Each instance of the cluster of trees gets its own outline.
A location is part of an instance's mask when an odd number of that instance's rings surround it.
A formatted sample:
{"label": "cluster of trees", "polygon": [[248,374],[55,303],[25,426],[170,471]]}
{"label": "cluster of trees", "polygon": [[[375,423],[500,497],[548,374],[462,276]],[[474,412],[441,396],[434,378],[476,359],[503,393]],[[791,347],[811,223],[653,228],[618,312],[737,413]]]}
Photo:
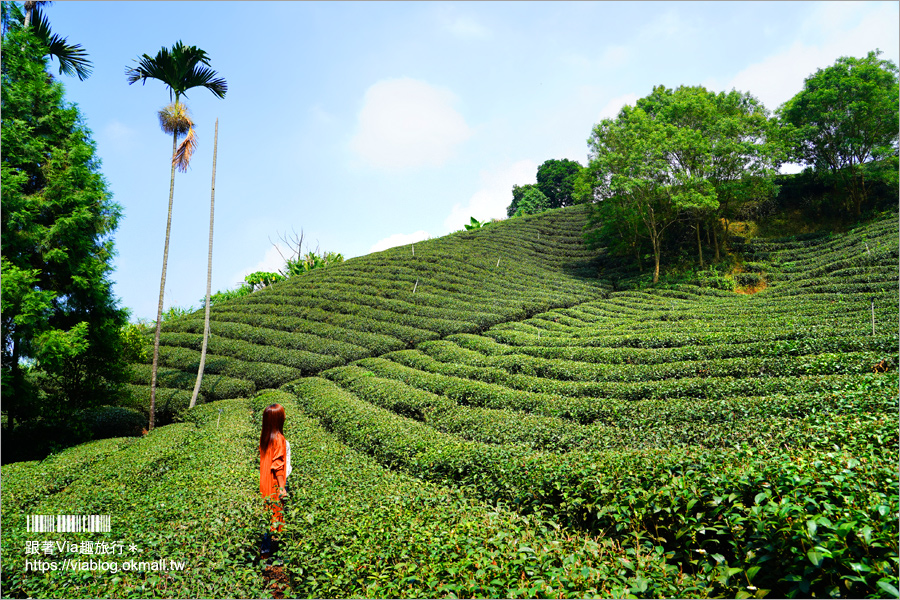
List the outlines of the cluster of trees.
{"label": "cluster of trees", "polygon": [[694,230],[699,265],[704,268],[702,230],[718,261],[729,232],[729,223],[738,208],[764,201],[777,193],[774,177],[783,162],[799,162],[818,172],[828,173],[836,188],[834,196],[851,215],[859,216],[866,199],[867,180],[863,164],[897,155],[898,129],[898,89],[897,66],[872,52],[865,58],[840,58],[836,64],[807,78],[803,90],[779,109],[774,116],[751,94],[737,91],[716,93],[699,86],[671,89],[656,86],[651,94],[595,126],[589,139],[590,162],[576,181],[578,199],[594,202],[588,242],[602,244],[624,253],[633,253],[639,265],[648,248],[654,261],[653,282],[658,282],[661,256],[685,237],[668,235],[674,228]]}
{"label": "cluster of trees", "polygon": [[584,167],[576,161],[565,159],[558,160],[552,159],[546,161],[538,168],[536,176],[537,184],[514,185],[512,191],[513,198],[511,203],[507,208],[507,217],[514,217],[539,213],[545,210],[570,206],[584,200],[577,192]]}

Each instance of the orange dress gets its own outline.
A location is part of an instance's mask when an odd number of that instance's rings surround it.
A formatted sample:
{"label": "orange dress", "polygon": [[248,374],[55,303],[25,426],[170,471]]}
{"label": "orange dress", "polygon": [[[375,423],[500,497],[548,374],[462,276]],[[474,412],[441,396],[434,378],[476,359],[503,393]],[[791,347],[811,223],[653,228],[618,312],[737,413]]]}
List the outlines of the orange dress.
{"label": "orange dress", "polygon": [[[286,470],[286,443],[283,435],[276,435],[275,439],[271,441],[267,449],[260,455],[260,492],[272,511],[273,531],[280,531],[281,527],[280,523],[284,522],[281,505],[278,496],[278,489],[285,486]],[[279,523],[276,529],[275,522]]]}

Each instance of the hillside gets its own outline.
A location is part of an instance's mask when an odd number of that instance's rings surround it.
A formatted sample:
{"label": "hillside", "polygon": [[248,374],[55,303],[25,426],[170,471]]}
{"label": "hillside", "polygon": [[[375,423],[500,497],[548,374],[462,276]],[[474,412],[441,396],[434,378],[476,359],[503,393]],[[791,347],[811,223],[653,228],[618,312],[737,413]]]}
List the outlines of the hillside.
{"label": "hillside", "polygon": [[[529,217],[375,253],[284,281],[246,297],[214,306],[211,312],[211,334],[200,401],[244,396],[355,360],[413,347],[419,343],[459,333],[478,333],[498,323],[520,320],[552,308],[565,307],[602,296],[606,287],[595,278],[597,253],[587,250],[582,240],[585,206],[570,210],[551,211],[540,218]],[[157,407],[164,422],[188,404],[199,364],[204,315],[200,310],[191,317],[165,323],[161,339],[160,376]],[[149,405],[150,364],[135,367],[133,381],[137,407],[146,412]]]}
{"label": "hillside", "polygon": [[[102,440],[70,449],[43,461],[3,466],[3,596],[251,597],[266,593],[253,550],[262,527],[254,454],[261,410],[272,401],[286,406],[295,465],[283,543],[284,575],[280,593],[305,597],[660,597],[896,596],[898,584],[898,218],[893,214],[846,233],[749,240],[737,245],[747,283],[764,282],[753,295],[688,284],[620,290],[590,275],[615,270],[603,252],[591,253],[580,242],[585,210],[577,206],[361,257],[216,307],[203,393],[205,404],[144,437]],[[184,572],[24,572],[26,540],[40,539],[21,524],[26,514],[113,514],[113,533],[67,535],[73,540],[124,540],[126,551],[107,560],[181,560]],[[200,318],[168,322],[164,336],[164,411],[173,414],[187,403],[199,360]],[[134,389],[142,403],[149,366],[137,366]],[[46,561],[80,557],[68,548],[42,557]]]}

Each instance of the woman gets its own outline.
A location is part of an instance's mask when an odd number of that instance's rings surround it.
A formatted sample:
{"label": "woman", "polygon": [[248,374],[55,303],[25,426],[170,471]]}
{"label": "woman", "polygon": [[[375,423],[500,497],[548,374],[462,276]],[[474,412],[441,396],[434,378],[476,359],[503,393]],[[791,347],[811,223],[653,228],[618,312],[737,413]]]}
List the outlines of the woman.
{"label": "woman", "polygon": [[261,551],[265,559],[272,553],[272,532],[281,531],[281,525],[284,521],[281,503],[288,495],[285,491],[287,443],[283,434],[283,427],[285,419],[285,408],[279,404],[274,404],[267,407],[263,413],[261,434],[259,446],[260,458],[260,491],[272,513],[272,525],[269,532],[264,537]]}

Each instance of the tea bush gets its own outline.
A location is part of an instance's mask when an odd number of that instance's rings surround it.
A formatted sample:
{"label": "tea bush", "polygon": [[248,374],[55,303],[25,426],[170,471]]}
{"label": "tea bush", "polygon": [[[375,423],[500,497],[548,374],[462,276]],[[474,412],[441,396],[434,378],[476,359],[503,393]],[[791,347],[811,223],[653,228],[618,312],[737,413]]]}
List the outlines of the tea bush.
{"label": "tea bush", "polygon": [[428,484],[382,467],[337,441],[298,411],[292,394],[267,393],[253,401],[257,412],[273,401],[283,404],[287,410],[286,435],[291,442],[294,472],[282,541],[282,553],[291,578],[291,593],[298,597],[611,597],[624,597],[632,594],[705,597],[704,583],[684,574],[661,552],[642,553],[638,547],[566,532],[540,518],[473,502],[457,490]]}
{"label": "tea bush", "polygon": [[[199,407],[190,413],[192,422],[159,427],[143,438],[113,438],[76,447],[37,463],[22,463],[9,470],[4,466],[3,540],[3,588],[5,597],[261,597],[266,593],[254,558],[265,517],[258,489],[256,449],[258,430],[252,423],[249,403],[244,400],[226,400]],[[105,533],[66,533],[44,534],[25,531],[24,514],[109,514],[113,531]],[[25,559],[90,561],[113,562],[175,560],[185,563],[184,569],[151,570],[75,570],[63,568],[43,573],[25,569]],[[25,553],[25,541],[38,539],[72,543],[79,548],[82,541],[113,544],[116,549],[113,554],[87,555],[54,547],[51,552],[33,556]]]}

